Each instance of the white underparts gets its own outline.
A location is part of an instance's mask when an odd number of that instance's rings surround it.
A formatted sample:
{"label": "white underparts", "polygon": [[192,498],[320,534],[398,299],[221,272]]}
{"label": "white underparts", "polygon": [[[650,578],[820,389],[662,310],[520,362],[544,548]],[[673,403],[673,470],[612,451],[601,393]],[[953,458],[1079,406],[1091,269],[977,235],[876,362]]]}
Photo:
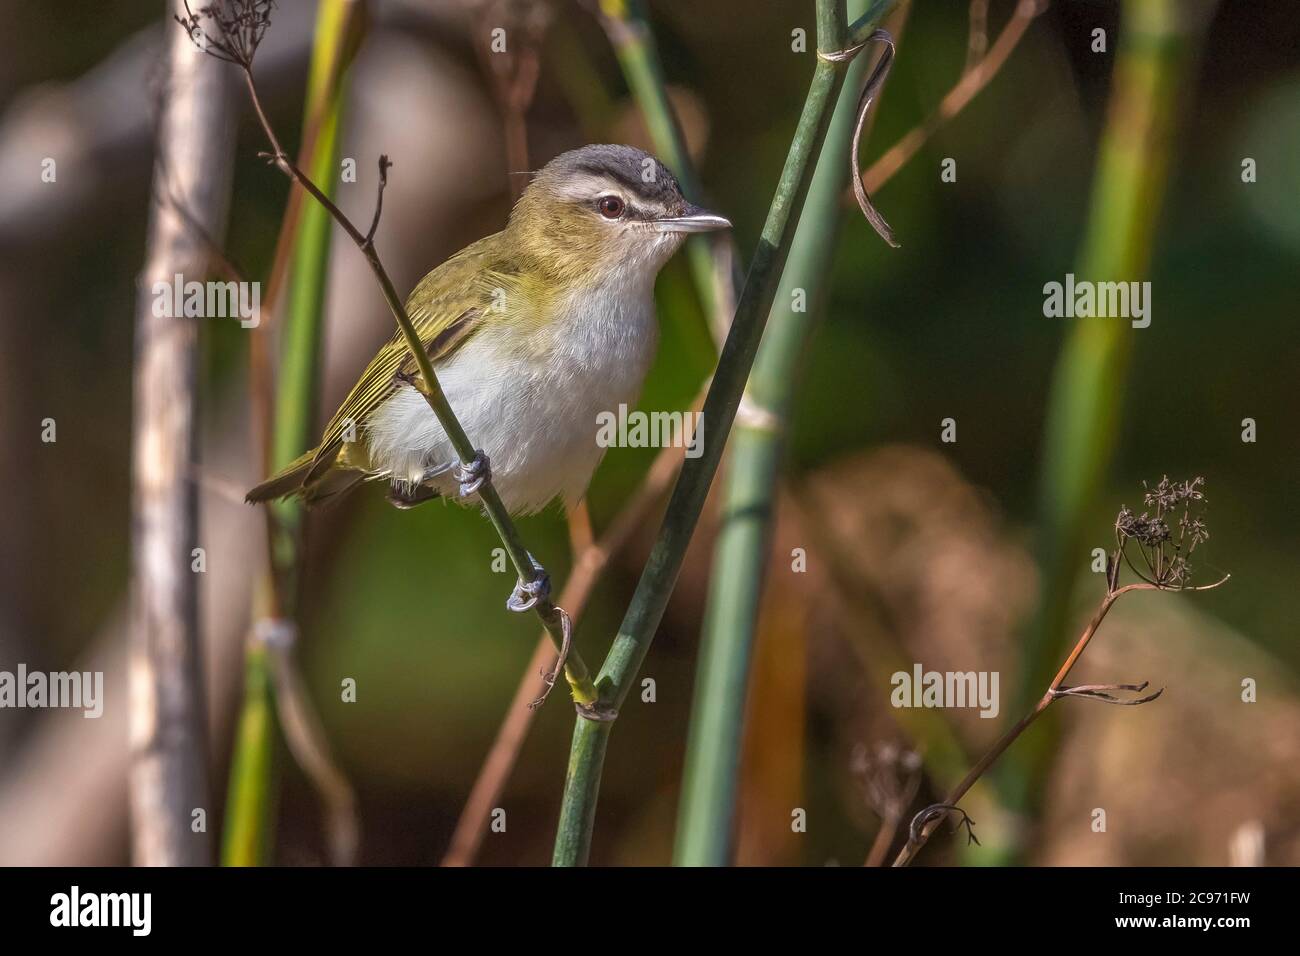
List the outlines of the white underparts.
{"label": "white underparts", "polygon": [[[560,496],[570,507],[582,498],[605,449],[597,444],[597,415],[636,401],[655,353],[658,331],[654,315],[653,282],[660,262],[651,269],[629,268],[573,295],[554,323],[531,337],[522,349],[516,333],[490,321],[435,371],[452,407],[473,444],[489,456],[494,484],[511,513],[533,513]],[[428,484],[450,498],[459,492],[451,471],[457,457],[425,399],[412,387],[404,385],[371,418],[361,431],[376,478],[388,478],[404,491],[416,486],[430,470],[446,469]]]}

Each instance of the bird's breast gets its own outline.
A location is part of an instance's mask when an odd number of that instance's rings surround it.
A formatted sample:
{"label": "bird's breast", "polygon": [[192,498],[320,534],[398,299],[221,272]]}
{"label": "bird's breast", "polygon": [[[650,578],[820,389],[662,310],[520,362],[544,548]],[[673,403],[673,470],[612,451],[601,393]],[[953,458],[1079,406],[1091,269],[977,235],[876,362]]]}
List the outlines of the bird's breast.
{"label": "bird's breast", "polygon": [[658,329],[655,318],[652,286],[647,283],[623,283],[616,279],[563,297],[557,303],[556,314],[547,331],[549,360],[559,372],[589,378],[593,391],[616,397],[628,388],[638,391],[653,359],[657,343]]}
{"label": "bird's breast", "polygon": [[[553,300],[552,314],[538,322],[491,322],[436,369],[445,393],[471,440],[491,457],[494,481],[511,512],[535,511],[557,496],[571,503],[581,496],[606,449],[598,443],[602,413],[618,413],[620,404],[634,406],[654,357],[658,337],[651,283],[623,283],[616,280]],[[370,427],[371,452],[386,475],[413,483],[426,468],[455,460],[453,450],[419,394],[404,387],[382,408]]]}

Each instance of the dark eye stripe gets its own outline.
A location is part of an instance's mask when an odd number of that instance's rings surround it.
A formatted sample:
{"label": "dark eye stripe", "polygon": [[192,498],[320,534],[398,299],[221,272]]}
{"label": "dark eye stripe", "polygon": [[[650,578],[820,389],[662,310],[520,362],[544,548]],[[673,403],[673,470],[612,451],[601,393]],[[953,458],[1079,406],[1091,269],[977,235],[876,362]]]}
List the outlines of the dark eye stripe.
{"label": "dark eye stripe", "polygon": [[594,177],[604,177],[622,186],[628,195],[629,200],[638,199],[648,205],[655,205],[668,203],[678,195],[678,189],[671,175],[661,166],[656,166],[656,180],[652,182],[644,182],[639,176],[624,168],[592,163],[585,163],[575,167],[575,171],[585,173]]}
{"label": "dark eye stripe", "polygon": [[640,192],[644,186],[654,184],[643,184],[639,177],[630,176],[624,169],[596,164],[583,164],[577,167],[577,171],[588,174],[594,177],[606,177],[613,180],[633,192]]}

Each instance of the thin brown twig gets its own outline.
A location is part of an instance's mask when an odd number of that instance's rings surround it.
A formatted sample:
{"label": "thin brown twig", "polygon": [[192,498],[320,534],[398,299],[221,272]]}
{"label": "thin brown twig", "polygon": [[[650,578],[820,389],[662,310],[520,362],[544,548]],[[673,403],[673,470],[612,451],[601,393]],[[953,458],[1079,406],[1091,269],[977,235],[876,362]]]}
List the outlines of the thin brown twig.
{"label": "thin brown twig", "polygon": [[[1004,752],[1046,709],[1056,698],[1054,692],[1062,683],[1090,642],[1111,608],[1121,595],[1136,590],[1157,590],[1155,586],[1141,583],[1128,585],[1116,590],[1109,590],[1045,693],[1032,710],[1013,725],[971,769],[943,801],[941,806],[955,807],[985,771],[989,769]],[[926,843],[934,831],[940,825],[946,814],[930,815],[917,832],[909,833],[909,839],[893,862],[894,867],[906,866]],[[921,813],[928,814],[928,808]]]}
{"label": "thin brown twig", "polygon": [[[250,392],[255,447],[263,475],[272,471],[272,427],[274,400],[274,385],[270,356],[270,329],[276,316],[280,296],[288,275],[303,208],[304,191],[290,187],[285,216],[282,220],[268,277],[266,292],[262,299],[262,320],[254,331],[249,344]],[[306,122],[298,153],[298,165],[307,166],[315,154],[329,104],[334,98],[342,79],[347,58],[339,56],[334,63]],[[357,21],[365,16],[364,4],[352,2],[344,15],[349,19],[341,28],[345,35],[352,36],[358,31]],[[275,519],[271,509],[266,509],[268,543],[271,539],[271,522]]]}
{"label": "thin brown twig", "polygon": [[[271,472],[272,425],[274,400],[274,384],[270,358],[270,329],[277,313],[280,295],[285,285],[302,216],[304,195],[302,190],[290,188],[285,214],[282,221],[268,277],[266,294],[263,298],[263,318],[250,340],[250,392],[253,415],[255,443],[263,474]],[[332,97],[332,87],[340,80],[336,70],[330,79],[330,87],[321,98],[306,129],[299,151],[299,162],[306,165],[314,154],[324,120],[326,105]],[[273,515],[267,510],[268,537]]]}
{"label": "thin brown twig", "polygon": [[585,499],[572,508],[568,510],[566,515],[569,533],[571,554],[579,556],[595,543],[595,537],[589,508]]}
{"label": "thin brown twig", "polygon": [[887,853],[894,840],[903,817],[901,813],[881,819],[881,824],[879,828],[863,864],[864,867],[879,867],[883,865]]}
{"label": "thin brown twig", "polygon": [[[502,115],[509,185],[513,199],[517,199],[527,184],[526,177],[512,174],[527,172],[530,166],[526,115],[533,102],[540,73],[540,50],[552,16],[550,5],[544,2],[526,4],[484,2],[472,0],[466,4],[471,8],[475,50],[485,71],[490,78],[494,95]],[[498,52],[492,48],[492,32],[495,27],[507,30],[508,41],[505,50]]]}
{"label": "thin brown twig", "polygon": [[386,154],[381,154],[378,161],[378,168],[379,176],[375,206],[372,221],[365,237],[364,244],[365,248],[373,250],[374,246],[374,238],[381,218],[384,192],[387,184],[387,171],[393,165]]}
{"label": "thin brown twig", "polygon": [[876,191],[915,155],[924,143],[944,124],[959,114],[1002,68],[1034,19],[1047,9],[1047,0],[1019,0],[1014,13],[985,56],[964,72],[958,81],[941,100],[936,110],[891,147],[861,175],[861,185],[868,195]]}
{"label": "thin brown twig", "polygon": [[967,73],[985,56],[988,45],[988,36],[987,32],[989,0],[971,0],[968,19],[969,25],[967,51],[967,57],[964,69]]}
{"label": "thin brown twig", "polygon": [[[285,152],[264,110],[254,79],[250,60],[238,61],[255,114],[272,149],[259,155],[296,182],[322,206],[362,253],[399,328],[420,373],[417,389],[447,432],[464,466],[477,457],[470,440],[459,425],[434,372],[431,361],[380,257],[353,222]],[[475,490],[520,575],[516,595],[531,593],[531,599],[520,598],[519,610],[534,610],[557,646],[567,648],[564,612],[545,595],[547,575],[528,555],[494,485],[485,477]],[[568,653],[561,663],[579,708],[587,708],[598,699],[589,671],[578,653]]]}
{"label": "thin brown twig", "polygon": [[[1192,590],[1208,590],[1219,586],[1229,580],[1227,576],[1213,584],[1196,587],[1168,588],[1155,584],[1144,582],[1109,588],[1096,611],[1050,685],[1033,709],[1008,730],[974,766],[938,807],[953,809],[970,789],[1024,731],[1056,700],[1065,695],[1061,693],[1064,681],[1091,641],[1112,607],[1121,596],[1132,591]],[[948,814],[944,813],[932,814],[927,807],[915,819],[924,821],[909,834],[909,839],[891,865],[899,867],[908,865]],[[969,817],[963,821],[969,826]],[[1117,564],[1119,559],[1118,553],[1115,558]]]}

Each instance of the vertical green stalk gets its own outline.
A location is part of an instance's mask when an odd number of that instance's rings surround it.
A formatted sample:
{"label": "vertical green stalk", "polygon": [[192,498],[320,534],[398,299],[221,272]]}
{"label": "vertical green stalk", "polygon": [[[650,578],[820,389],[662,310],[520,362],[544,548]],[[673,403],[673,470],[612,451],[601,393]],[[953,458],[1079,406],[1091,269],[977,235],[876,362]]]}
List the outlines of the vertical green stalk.
{"label": "vertical green stalk", "polygon": [[[815,173],[746,392],[746,407],[754,412],[736,424],[731,442],[690,725],[674,858],[675,865],[726,865],[730,859],[736,790],[750,661],[772,530],[778,469],[783,449],[784,426],[805,344],[824,300],[849,172],[848,155],[852,138],[857,98],[870,57],[863,53],[851,63]],[[849,0],[850,16],[865,12],[868,0]]]}
{"label": "vertical green stalk", "polygon": [[[321,371],[321,357],[332,224],[328,211],[318,203],[308,202],[303,205],[290,268],[286,318],[280,349],[271,451],[271,473],[281,469],[314,443]],[[338,133],[344,83],[331,83],[340,36],[337,15],[346,3],[334,0],[322,6],[307,100],[305,127],[315,115],[321,116],[310,165],[305,171],[331,199],[338,179]],[[271,502],[273,537],[272,554],[283,614],[293,614],[297,601],[299,551],[303,508],[299,499]]]}
{"label": "vertical green stalk", "polygon": [[[657,154],[676,175],[686,195],[698,199],[703,194],[680,127],[668,96],[662,67],[653,33],[640,0],[600,0],[600,11],[631,93],[638,103]],[[693,280],[706,315],[713,316],[717,307],[716,277],[710,236],[689,237],[686,250]]]}
{"label": "vertical green stalk", "polygon": [[[259,641],[251,638],[246,649],[243,698],[235,734],[221,847],[222,866],[254,866],[266,864],[270,858],[272,827],[278,800],[278,781],[276,765],[279,738],[267,648]],[[258,597],[259,603],[268,605],[270,598]],[[262,582],[263,591],[270,585]]]}
{"label": "vertical green stalk", "polygon": [[[1025,713],[1047,688],[1068,640],[1072,590],[1088,553],[1084,533],[1110,468],[1118,438],[1123,397],[1134,337],[1142,333],[1123,318],[1065,319],[1075,323],[1060,357],[1051,388],[1039,498],[1039,553],[1043,581],[1037,616],[1023,648],[1017,696],[1007,713]],[[1107,122],[1102,139],[1076,280],[1134,282],[1147,275],[1161,201],[1165,189],[1174,125],[1194,46],[1193,25],[1209,10],[1168,0],[1126,0]],[[1050,712],[1010,750],[999,776],[1005,799],[1016,812],[1032,812],[1049,766],[1059,730],[1058,715]]]}
{"label": "vertical green stalk", "polygon": [[[685,461],[655,544],[614,643],[596,680],[602,721],[579,714],[576,723],[553,860],[555,865],[582,865],[587,861],[602,766],[613,720],[626,697],[663,614],[725,446],[776,292],[789,250],[789,241],[804,201],[846,71],[847,62],[835,62],[819,55],[812,82],[718,365],[703,408],[701,455]],[[851,33],[845,26],[844,0],[818,0],[818,54],[832,54],[865,37],[890,5],[890,0],[878,0],[871,14],[858,22]]]}
{"label": "vertical green stalk", "polygon": [[[289,296],[282,339],[272,435],[272,471],[279,469],[312,444],[319,387],[325,297],[332,223],[326,208],[309,201],[302,209],[291,265]],[[269,860],[277,789],[275,767],[278,737],[268,652],[255,628],[245,659],[244,698],[238,722],[223,835],[222,863],[235,866],[263,865]],[[337,181],[337,145],[345,72],[360,42],[361,22],[351,0],[324,0],[318,16],[304,120],[304,132],[317,128],[307,174],[330,196]],[[254,617],[261,623],[271,618],[295,619],[297,615],[302,509],[298,501],[272,503],[270,515],[271,580],[260,588]]]}

